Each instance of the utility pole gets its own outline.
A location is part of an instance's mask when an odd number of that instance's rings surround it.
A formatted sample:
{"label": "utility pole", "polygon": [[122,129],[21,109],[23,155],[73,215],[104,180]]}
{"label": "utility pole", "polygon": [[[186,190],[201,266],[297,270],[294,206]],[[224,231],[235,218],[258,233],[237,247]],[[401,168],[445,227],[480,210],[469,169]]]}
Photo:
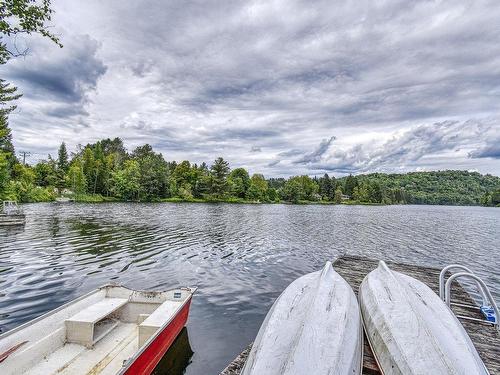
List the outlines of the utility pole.
{"label": "utility pole", "polygon": [[30,157],[31,155],[31,153],[29,152],[23,151],[21,151],[18,153],[23,155],[23,165],[26,165],[26,157]]}

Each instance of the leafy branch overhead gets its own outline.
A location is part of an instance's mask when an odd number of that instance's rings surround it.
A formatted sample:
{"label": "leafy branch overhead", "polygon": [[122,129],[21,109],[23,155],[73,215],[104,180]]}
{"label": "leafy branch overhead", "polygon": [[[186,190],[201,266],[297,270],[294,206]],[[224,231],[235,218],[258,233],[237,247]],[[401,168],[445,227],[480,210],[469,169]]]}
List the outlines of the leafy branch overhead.
{"label": "leafy branch overhead", "polygon": [[[47,24],[50,20],[54,11],[50,7],[52,1],[48,0],[36,1],[38,0],[3,0],[0,3],[0,31],[3,35],[11,37],[20,34],[30,34],[37,33],[48,38],[61,47],[63,47],[58,37],[49,31],[49,25]],[[6,55],[15,56],[26,54],[26,50],[21,52],[9,50],[4,43],[1,44],[0,61],[3,64],[6,60]]]}

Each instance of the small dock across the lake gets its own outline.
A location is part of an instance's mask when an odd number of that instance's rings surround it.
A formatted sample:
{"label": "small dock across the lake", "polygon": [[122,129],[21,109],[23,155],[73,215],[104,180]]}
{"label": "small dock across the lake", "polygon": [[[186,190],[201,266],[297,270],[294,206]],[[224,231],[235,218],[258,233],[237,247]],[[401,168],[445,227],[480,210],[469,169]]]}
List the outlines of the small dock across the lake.
{"label": "small dock across the lake", "polygon": [[24,214],[18,205],[16,201],[3,201],[0,207],[0,226],[24,225],[26,220]]}
{"label": "small dock across the lake", "polygon": [[[491,324],[468,320],[460,319],[483,361],[491,374],[500,374],[500,333]],[[335,261],[333,265],[335,269],[351,286],[356,294],[363,279],[368,273],[377,267],[378,261],[361,257],[343,256]],[[385,262],[394,270],[406,274],[423,282],[431,288],[434,292],[438,293],[440,269],[392,262]],[[249,346],[222,371],[219,375],[239,375],[252,346]],[[380,374],[372,352],[365,337],[363,365],[363,374]],[[460,284],[454,282],[452,286],[452,302],[474,305],[473,299]],[[478,310],[452,305],[452,309],[456,315],[479,319],[484,319]]]}

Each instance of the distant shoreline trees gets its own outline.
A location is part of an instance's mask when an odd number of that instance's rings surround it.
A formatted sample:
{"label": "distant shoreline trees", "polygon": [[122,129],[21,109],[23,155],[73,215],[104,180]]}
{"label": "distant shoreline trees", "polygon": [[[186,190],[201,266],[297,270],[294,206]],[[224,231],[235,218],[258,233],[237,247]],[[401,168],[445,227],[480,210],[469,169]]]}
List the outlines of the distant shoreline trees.
{"label": "distant shoreline trees", "polygon": [[13,199],[23,202],[49,201],[60,195],[66,195],[82,201],[118,200],[123,201],[212,201],[273,203],[278,202],[301,203],[314,202],[318,203],[377,204],[419,204],[482,205],[495,206],[500,204],[500,177],[464,171],[413,172],[404,174],[388,174],[378,173],[337,178],[325,174],[321,177],[297,176],[267,179],[261,174],[256,173],[251,176],[245,168],[230,169],[229,163],[219,156],[210,166],[205,163],[199,165],[184,161],[179,163],[166,161],[161,153],[156,153],[150,145],[139,146],[129,154],[120,138],[106,139],[79,147],[70,157],[66,145],[62,142],[56,161],[51,157],[32,166],[14,163],[11,174],[2,173],[2,165],[8,163],[0,158],[0,199]]}

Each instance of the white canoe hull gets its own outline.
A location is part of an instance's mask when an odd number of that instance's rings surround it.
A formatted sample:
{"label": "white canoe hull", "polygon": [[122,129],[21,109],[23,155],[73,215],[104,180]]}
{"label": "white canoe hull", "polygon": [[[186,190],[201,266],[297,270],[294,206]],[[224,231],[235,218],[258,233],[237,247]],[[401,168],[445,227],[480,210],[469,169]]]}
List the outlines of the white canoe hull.
{"label": "white canoe hull", "polygon": [[305,275],[291,283],[275,302],[265,319],[259,331],[241,375],[292,375],[361,374],[363,347],[362,324],[356,297],[348,283],[335,272],[329,261],[323,270]]}
{"label": "white canoe hull", "polygon": [[379,267],[367,275],[360,286],[359,298],[362,315],[367,336],[380,368],[385,375],[399,374],[412,375],[420,374],[447,375],[465,375],[488,374],[472,342],[461,324],[453,313],[431,289],[421,282],[406,275],[390,270],[384,262],[380,262]]}

